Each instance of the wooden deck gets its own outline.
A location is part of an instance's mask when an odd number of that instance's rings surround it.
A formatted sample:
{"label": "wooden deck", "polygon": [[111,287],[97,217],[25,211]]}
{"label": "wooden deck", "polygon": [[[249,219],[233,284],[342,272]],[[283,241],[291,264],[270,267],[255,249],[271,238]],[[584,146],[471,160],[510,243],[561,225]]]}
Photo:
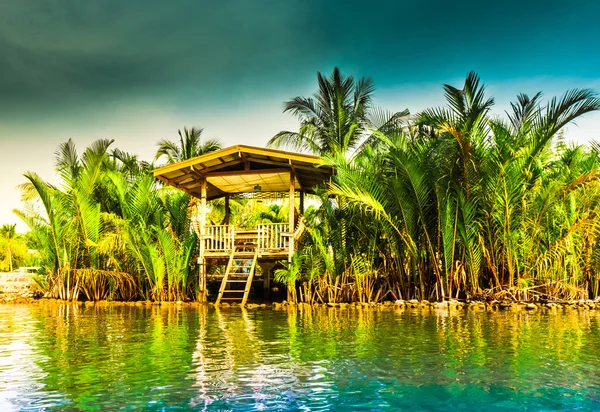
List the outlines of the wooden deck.
{"label": "wooden deck", "polygon": [[[229,258],[235,245],[249,244],[256,245],[259,259],[264,260],[272,260],[287,259],[289,254],[291,234],[288,223],[269,223],[267,224],[259,224],[256,228],[250,229],[237,228],[233,225],[212,225],[206,226],[203,237],[204,245],[204,257],[216,259]],[[248,252],[246,258],[252,258],[254,252]],[[243,256],[243,251],[237,253]]]}

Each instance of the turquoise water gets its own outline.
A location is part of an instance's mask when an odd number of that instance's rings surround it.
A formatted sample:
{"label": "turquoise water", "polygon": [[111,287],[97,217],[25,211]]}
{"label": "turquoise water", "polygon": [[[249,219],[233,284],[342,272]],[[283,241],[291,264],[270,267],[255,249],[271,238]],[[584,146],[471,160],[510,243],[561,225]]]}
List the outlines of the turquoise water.
{"label": "turquoise water", "polygon": [[319,410],[408,410],[412,411],[513,410],[600,410],[600,313],[577,311],[556,314],[503,312],[491,313],[423,313],[388,309],[347,309],[325,308],[297,311],[253,310],[147,306],[90,307],[46,304],[42,305],[0,305],[0,411],[41,409],[90,410]]}

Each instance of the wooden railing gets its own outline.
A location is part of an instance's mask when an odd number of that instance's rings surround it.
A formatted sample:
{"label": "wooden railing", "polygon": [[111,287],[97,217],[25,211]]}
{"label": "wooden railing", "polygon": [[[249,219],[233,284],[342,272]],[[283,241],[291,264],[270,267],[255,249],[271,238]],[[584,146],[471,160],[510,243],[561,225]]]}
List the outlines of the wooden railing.
{"label": "wooden railing", "polygon": [[235,230],[233,225],[210,225],[205,227],[205,236],[204,234],[205,248],[205,252],[229,252],[232,250],[234,242],[234,236]]}
{"label": "wooden railing", "polygon": [[[256,236],[259,252],[282,252],[288,249],[290,238],[282,235],[289,234],[289,223],[267,223],[265,224],[259,224],[256,229]],[[204,249],[206,253],[219,254],[230,253],[235,243],[235,238],[236,228],[232,225],[209,225],[205,227],[204,236]],[[247,238],[249,230],[243,230]]]}
{"label": "wooden railing", "polygon": [[282,233],[289,233],[289,223],[272,223],[268,224],[258,224],[258,241],[259,251],[279,251],[288,249],[289,245],[289,238],[282,236]]}

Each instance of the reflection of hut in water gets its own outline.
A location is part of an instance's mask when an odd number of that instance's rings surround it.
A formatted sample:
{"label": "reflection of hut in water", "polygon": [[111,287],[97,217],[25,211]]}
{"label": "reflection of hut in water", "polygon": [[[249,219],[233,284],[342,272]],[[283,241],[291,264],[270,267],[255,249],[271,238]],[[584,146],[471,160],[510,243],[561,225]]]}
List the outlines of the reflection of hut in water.
{"label": "reflection of hut in water", "polygon": [[[264,266],[263,279],[265,291],[270,288],[270,272],[266,269],[278,260],[291,259],[298,239],[304,228],[304,193],[314,193],[315,188],[328,180],[333,171],[329,166],[321,167],[320,157],[277,150],[238,145],[154,170],[155,177],[166,183],[200,199],[199,210],[199,221],[194,225],[200,239],[199,264],[200,301],[206,301],[207,280],[206,269],[209,263],[227,262],[216,303],[223,301],[241,301],[242,306],[246,303],[257,265]],[[262,223],[250,228],[236,227],[230,223],[230,201],[232,197],[263,199],[288,198],[290,205],[288,223]],[[207,202],[221,198],[225,199],[225,218],[221,225],[207,224]],[[299,212],[295,207],[297,196]]]}

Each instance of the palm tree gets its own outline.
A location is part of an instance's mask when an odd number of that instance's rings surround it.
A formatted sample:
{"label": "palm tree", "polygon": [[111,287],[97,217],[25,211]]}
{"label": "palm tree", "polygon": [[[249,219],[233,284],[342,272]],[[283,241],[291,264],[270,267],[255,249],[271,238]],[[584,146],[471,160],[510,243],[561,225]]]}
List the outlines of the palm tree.
{"label": "palm tree", "polygon": [[372,95],[375,89],[373,82],[370,78],[362,78],[355,82],[353,75],[346,77],[342,75],[338,67],[335,67],[329,79],[321,73],[317,73],[319,90],[311,97],[296,97],[285,103],[284,112],[290,112],[300,120],[300,128],[298,132],[282,131],[276,134],[267,144],[273,147],[286,147],[322,155],[340,151],[344,153],[358,146],[363,139],[364,130],[368,122],[368,115],[372,105]]}
{"label": "palm tree", "polygon": [[70,300],[77,299],[81,291],[90,299],[96,300],[105,298],[111,294],[131,289],[132,279],[130,275],[121,271],[113,263],[116,259],[110,259],[106,253],[110,244],[116,245],[116,242],[107,242],[107,238],[114,238],[112,222],[115,216],[105,208],[113,202],[102,202],[98,199],[108,195],[107,191],[101,190],[105,183],[107,168],[112,166],[108,150],[113,140],[99,140],[90,145],[80,157],[73,142],[70,140],[60,145],[56,153],[56,171],[60,174],[62,181],[62,190],[46,182],[34,173],[29,172],[24,175],[29,181],[29,191],[36,194],[42,208],[42,212],[31,211],[17,212],[27,224],[41,246],[42,264],[49,296]]}
{"label": "palm tree", "polygon": [[6,241],[7,254],[7,258],[9,263],[9,271],[12,272],[13,268],[13,262],[12,249],[17,237],[16,230],[16,224],[5,224],[0,227],[0,234]]}
{"label": "palm tree", "polygon": [[290,112],[300,120],[300,128],[298,132],[282,131],[276,134],[267,144],[272,147],[285,147],[321,155],[329,155],[339,152],[345,155],[353,151],[359,151],[364,146],[377,141],[373,137],[371,130],[383,132],[394,129],[406,123],[410,111],[390,112],[375,107],[372,100],[375,88],[371,78],[363,77],[356,81],[353,76],[343,76],[339,68],[335,67],[329,79],[318,71],[317,76],[319,90],[311,97],[298,96],[285,103],[284,112]]}
{"label": "palm tree", "polygon": [[[352,76],[344,76],[336,66],[329,78],[317,72],[318,90],[312,97],[298,96],[285,103],[284,112],[290,112],[300,120],[299,132],[283,131],[275,135],[267,144],[273,147],[283,147],[312,153],[325,157],[335,157],[351,163],[355,156],[378,141],[374,137],[373,129],[379,133],[399,126],[405,122],[409,113],[407,110],[396,113],[392,113],[377,109],[373,104],[374,83],[371,78],[363,77],[357,80]],[[343,198],[331,199],[325,194],[322,199],[330,231],[329,242],[325,249],[329,247],[333,250],[335,269],[332,274],[332,283],[341,281],[341,277],[351,266],[350,249],[346,240],[348,233],[347,222],[351,217],[346,209]],[[286,273],[292,273],[291,268]]]}
{"label": "palm tree", "polygon": [[163,139],[158,142],[158,147],[155,159],[156,161],[163,156],[167,156],[167,164],[171,164],[206,154],[221,149],[221,145],[217,139],[210,139],[203,142],[201,136],[204,129],[192,127],[190,130],[184,127],[183,132],[178,130],[179,139],[178,143],[167,139]]}
{"label": "palm tree", "polygon": [[594,294],[599,290],[598,275],[593,276],[599,262],[592,246],[600,229],[596,217],[600,200],[598,153],[594,148],[566,148],[556,144],[562,127],[585,113],[600,109],[600,100],[589,90],[570,91],[542,106],[537,95],[531,99],[524,95],[519,96],[507,123],[491,118],[488,113],[494,100],[485,98],[483,87],[474,73],[469,73],[462,89],[445,85],[448,107],[427,110],[417,117],[416,134],[409,135],[401,131],[394,136],[382,136],[378,152],[367,153],[350,165],[338,156],[329,158],[337,169],[337,178],[330,187],[330,192],[374,217],[387,229],[386,237],[393,246],[391,255],[402,258],[389,264],[407,277],[403,287],[405,296],[418,289],[422,297],[447,297],[459,292],[472,296],[482,289],[504,287],[509,295],[524,297],[522,285],[535,283],[564,296],[585,295],[585,286]]}

